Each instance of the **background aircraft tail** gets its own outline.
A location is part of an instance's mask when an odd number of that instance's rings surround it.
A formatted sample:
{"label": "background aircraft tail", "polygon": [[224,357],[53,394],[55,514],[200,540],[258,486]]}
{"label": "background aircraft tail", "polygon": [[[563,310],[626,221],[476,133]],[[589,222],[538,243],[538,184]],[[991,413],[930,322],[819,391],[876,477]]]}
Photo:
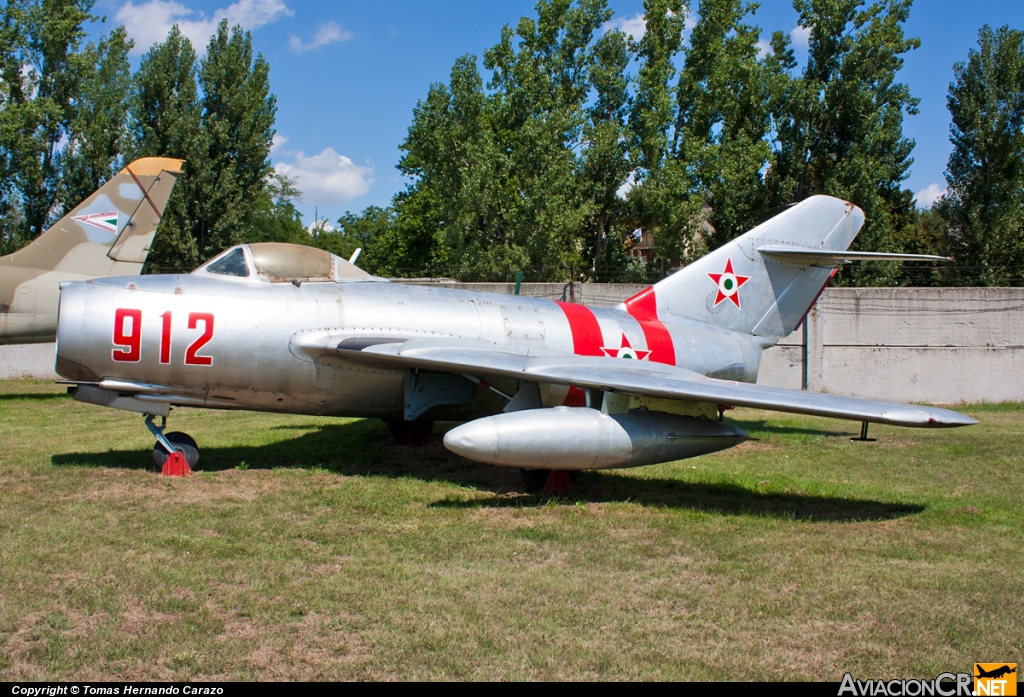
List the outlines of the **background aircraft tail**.
{"label": "background aircraft tail", "polygon": [[166,158],[142,158],[131,163],[26,247],[0,260],[0,269],[11,267],[41,271],[70,271],[76,276],[89,277],[138,274],[147,257],[158,225],[174,185],[181,172],[182,160]]}
{"label": "background aircraft tail", "polygon": [[623,308],[635,316],[655,314],[663,320],[672,316],[692,318],[757,336],[778,339],[790,334],[805,316],[834,272],[840,255],[831,258],[828,252],[844,252],[853,241],[864,222],[863,211],[851,203],[827,196],[814,196],[798,204],[698,260],[624,303]]}

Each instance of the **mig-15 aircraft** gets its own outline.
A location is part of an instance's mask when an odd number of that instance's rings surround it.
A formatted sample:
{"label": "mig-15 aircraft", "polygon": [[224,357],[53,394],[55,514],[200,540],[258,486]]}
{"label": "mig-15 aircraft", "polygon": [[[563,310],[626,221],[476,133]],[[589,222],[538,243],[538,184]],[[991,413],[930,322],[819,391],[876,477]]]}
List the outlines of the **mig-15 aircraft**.
{"label": "mig-15 aircraft", "polygon": [[846,251],[865,220],[861,210],[848,202],[819,195],[800,203],[613,308],[601,309],[548,300],[397,283],[374,277],[327,251],[294,245],[259,243],[236,245],[189,274],[102,279],[66,285],[61,292],[56,369],[80,401],[143,413],[156,438],[154,457],[159,464],[175,449],[194,466],[199,456],[197,443],[185,433],[164,433],[170,408],[180,406],[382,418],[397,436],[410,440],[424,437],[435,420],[464,421],[444,436],[445,447],[474,461],[521,468],[528,487],[539,488],[550,472],[639,466],[683,459],[733,447],[749,438],[743,430],[720,419],[725,404],[861,421],[863,438],[870,422],[912,427],[956,427],[977,422],[952,411],[755,385],[762,353],[798,327],[837,267],[848,260],[902,259],[923,257]]}
{"label": "mig-15 aircraft", "polygon": [[90,196],[24,248],[12,254],[0,258],[0,344],[44,343],[53,341],[56,333],[59,290],[59,283],[98,277],[139,274],[147,257],[160,219],[184,161],[167,158],[142,158],[127,165]]}

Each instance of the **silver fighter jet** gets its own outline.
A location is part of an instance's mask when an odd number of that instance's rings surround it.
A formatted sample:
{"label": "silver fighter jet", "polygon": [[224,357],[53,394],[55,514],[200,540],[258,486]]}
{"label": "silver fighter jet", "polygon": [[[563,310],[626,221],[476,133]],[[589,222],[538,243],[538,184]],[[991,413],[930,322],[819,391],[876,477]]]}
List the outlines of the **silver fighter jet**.
{"label": "silver fighter jet", "polygon": [[629,467],[683,459],[732,447],[749,438],[743,430],[720,420],[726,404],[860,421],[864,437],[869,422],[915,427],[954,427],[976,423],[973,419],[945,409],[880,402],[755,385],[762,352],[798,327],[839,264],[852,259],[902,259],[910,256],[846,252],[864,221],[863,211],[848,202],[820,196],[808,199],[613,308],[602,309],[538,299],[400,284],[371,276],[342,259],[314,248],[268,243],[235,246],[190,274],[92,280],[63,287],[60,303],[57,367],[78,400],[142,413],[157,439],[153,456],[160,464],[174,447],[194,465],[199,458],[196,442],[185,434],[163,432],[170,408],[184,406],[382,418],[399,438],[414,441],[425,436],[434,420],[465,421],[444,436],[448,449],[479,462],[522,468],[528,485],[537,486],[550,471]]}
{"label": "silver fighter jet", "polygon": [[143,158],[130,163],[95,192],[27,246],[11,255],[0,257],[0,344],[53,342],[56,334],[59,286],[61,282],[83,280],[97,277],[139,274],[147,257],[159,222],[184,161],[167,158]]}

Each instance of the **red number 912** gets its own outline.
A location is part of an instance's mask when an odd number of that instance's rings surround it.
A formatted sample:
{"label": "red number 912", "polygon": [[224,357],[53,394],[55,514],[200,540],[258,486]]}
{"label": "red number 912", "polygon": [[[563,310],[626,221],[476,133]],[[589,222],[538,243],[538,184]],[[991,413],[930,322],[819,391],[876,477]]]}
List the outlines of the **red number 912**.
{"label": "red number 912", "polygon": [[[113,349],[111,354],[114,361],[132,363],[141,361],[141,338],[142,316],[141,310],[120,308],[115,311],[113,334],[113,343],[117,348]],[[193,312],[188,315],[188,329],[196,329],[201,322],[204,332],[186,348],[184,362],[187,365],[208,366],[213,365],[213,357],[197,354],[214,336],[214,317],[213,313]],[[170,363],[172,337],[171,332],[172,313],[168,311],[161,315],[162,323],[159,358],[161,365]]]}

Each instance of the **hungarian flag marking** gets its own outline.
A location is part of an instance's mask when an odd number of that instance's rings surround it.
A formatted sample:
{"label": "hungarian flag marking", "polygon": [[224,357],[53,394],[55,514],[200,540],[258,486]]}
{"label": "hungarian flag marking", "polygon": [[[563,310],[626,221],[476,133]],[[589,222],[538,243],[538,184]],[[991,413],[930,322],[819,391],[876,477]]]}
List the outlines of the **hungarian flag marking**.
{"label": "hungarian flag marking", "polygon": [[74,220],[94,226],[112,234],[116,234],[118,226],[118,211],[112,211],[110,212],[96,213],[77,216],[73,218]]}

